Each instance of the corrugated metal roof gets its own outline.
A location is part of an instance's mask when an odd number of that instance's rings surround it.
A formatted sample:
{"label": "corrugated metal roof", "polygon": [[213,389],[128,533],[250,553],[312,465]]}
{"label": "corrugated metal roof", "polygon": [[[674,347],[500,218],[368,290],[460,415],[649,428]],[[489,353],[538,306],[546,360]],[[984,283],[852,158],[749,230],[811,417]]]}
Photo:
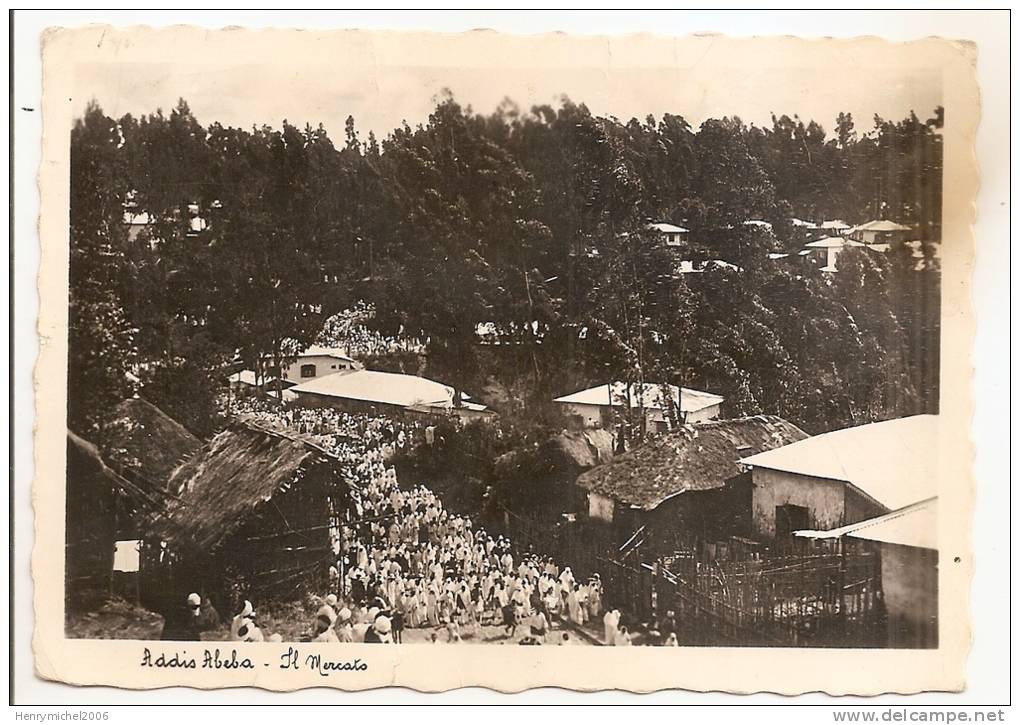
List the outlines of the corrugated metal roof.
{"label": "corrugated metal roof", "polygon": [[[627,399],[627,384],[618,381],[612,383],[612,390],[607,383],[554,399],[557,403],[574,403],[605,406],[622,407]],[[679,396],[681,412],[691,412],[722,403],[724,398],[718,395],[685,387],[681,389],[673,384],[668,386],[675,400]],[[641,407],[643,398],[643,408],[655,410],[663,408],[663,392],[661,383],[645,382],[643,389],[643,396],[638,395],[642,385],[635,383],[630,384],[630,399],[632,408]]]}
{"label": "corrugated metal roof", "polygon": [[668,223],[661,222],[659,223],[651,223],[647,225],[647,228],[655,230],[664,233],[686,233],[690,231],[685,228]]}
{"label": "corrugated metal roof", "polygon": [[867,246],[863,243],[858,241],[847,239],[843,237],[825,237],[808,243],[804,246],[815,249],[822,248],[842,248],[846,246],[855,247],[860,247]]}
{"label": "corrugated metal roof", "polygon": [[748,465],[810,476],[847,482],[889,509],[898,509],[937,494],[938,475],[935,469],[939,442],[938,415],[920,415],[853,427],[822,434],[763,453],[744,458],[741,462]]}
{"label": "corrugated metal roof", "polygon": [[[304,393],[344,399],[406,407],[421,406],[450,408],[453,403],[454,389],[441,383],[412,375],[364,370],[330,374],[297,386],[290,390],[294,393]],[[463,395],[465,401],[470,396]]]}
{"label": "corrugated metal roof", "polygon": [[888,220],[873,220],[860,225],[854,228],[854,231],[874,231],[878,232],[901,231],[909,231],[910,227]]}
{"label": "corrugated metal roof", "polygon": [[832,539],[847,536],[864,540],[938,550],[938,530],[937,497],[932,497],[877,517],[828,531],[803,530],[795,532],[797,536],[816,539]]}
{"label": "corrugated metal roof", "polygon": [[742,451],[762,452],[806,438],[805,433],[785,420],[774,416],[756,416],[747,418],[716,421],[686,425],[677,431],[662,435],[583,474],[576,480],[579,486],[589,491],[644,510],[653,510],[669,498],[690,491],[703,491],[722,487],[726,481],[740,473],[738,461]]}

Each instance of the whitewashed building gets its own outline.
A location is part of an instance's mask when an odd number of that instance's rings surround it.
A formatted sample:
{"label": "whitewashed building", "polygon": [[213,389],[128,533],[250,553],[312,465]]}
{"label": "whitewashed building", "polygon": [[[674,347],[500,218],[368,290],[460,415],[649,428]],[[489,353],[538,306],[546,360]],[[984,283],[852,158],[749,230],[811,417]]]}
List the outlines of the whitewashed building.
{"label": "whitewashed building", "polygon": [[290,359],[289,364],[284,367],[282,378],[294,384],[298,384],[341,372],[350,372],[361,369],[362,365],[347,355],[342,349],[317,346],[311,346]]}
{"label": "whitewashed building", "polygon": [[937,493],[938,415],[919,415],[836,430],[741,459],[740,463],[751,468],[753,484],[752,509],[752,528],[755,535],[765,538],[781,538],[802,530],[829,530],[887,513],[929,498]]}
{"label": "whitewashed building", "polygon": [[297,404],[307,407],[326,407],[353,412],[384,412],[458,416],[464,422],[491,417],[494,413],[484,405],[470,401],[470,396],[462,392],[460,405],[455,404],[455,390],[450,386],[418,376],[360,369],[352,372],[331,374],[302,383],[290,390]]}
{"label": "whitewashed building", "polygon": [[719,418],[724,397],[710,393],[673,385],[664,386],[660,383],[647,382],[643,385],[636,383],[629,385],[619,381],[593,387],[554,399],[566,416],[576,418],[583,428],[609,427],[612,423],[614,409],[629,405],[633,411],[643,407],[648,430],[662,432],[668,429],[667,419],[669,403],[665,397],[665,390],[669,390],[682,415],[682,422],[690,423],[701,422]]}
{"label": "whitewashed building", "polygon": [[655,223],[649,223],[646,228],[661,235],[667,247],[675,247],[680,246],[688,240],[689,229],[669,223],[663,222],[657,222]]}

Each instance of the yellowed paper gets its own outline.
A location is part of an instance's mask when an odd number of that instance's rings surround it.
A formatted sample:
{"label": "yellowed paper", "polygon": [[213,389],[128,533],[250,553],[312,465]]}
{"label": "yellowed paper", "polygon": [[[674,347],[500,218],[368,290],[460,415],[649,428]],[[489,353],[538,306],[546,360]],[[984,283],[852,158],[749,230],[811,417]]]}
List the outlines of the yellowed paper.
{"label": "yellowed paper", "polygon": [[[430,692],[478,685],[509,693],[548,685],[581,690],[622,689],[638,692],[677,688],[699,691],[860,694],[961,690],[969,647],[970,527],[973,488],[971,472],[971,275],[976,245],[971,233],[979,177],[972,148],[980,114],[975,72],[976,49],[969,44],[937,39],[898,44],[875,38],[833,39],[628,36],[624,37],[508,36],[486,31],[455,35],[347,31],[319,32],[88,27],[51,30],[44,39],[44,153],[39,178],[41,192],[40,355],[36,369],[37,427],[33,497],[37,539],[32,562],[36,624],[33,643],[38,677],[75,684],[145,689],[179,685],[201,688],[252,686],[282,691],[325,686],[349,691],[395,685]],[[68,296],[69,136],[98,78],[121,89],[124,108],[108,110],[114,115],[134,110],[146,84],[162,82],[170,95],[194,82],[196,93],[229,95],[242,108],[248,94],[268,95],[287,83],[287,97],[302,93],[314,97],[322,74],[343,73],[359,79],[351,88],[368,109],[369,123],[391,128],[400,98],[470,84],[492,87],[476,111],[488,113],[504,95],[524,106],[554,101],[544,78],[554,71],[557,78],[573,78],[587,96],[572,98],[597,109],[610,105],[638,118],[674,111],[696,123],[736,113],[727,104],[783,114],[785,101],[810,95],[863,98],[877,109],[915,105],[919,116],[937,104],[945,107],[942,231],[941,390],[937,459],[939,511],[938,648],[925,650],[758,647],[546,647],[405,645],[381,648],[358,644],[179,642],[73,639],[65,637],[64,562]],[[266,123],[313,123],[332,114],[330,134],[341,139],[342,99],[324,97],[300,113],[268,103]],[[161,655],[195,666],[161,667],[151,664]],[[203,120],[244,125],[239,117]]]}

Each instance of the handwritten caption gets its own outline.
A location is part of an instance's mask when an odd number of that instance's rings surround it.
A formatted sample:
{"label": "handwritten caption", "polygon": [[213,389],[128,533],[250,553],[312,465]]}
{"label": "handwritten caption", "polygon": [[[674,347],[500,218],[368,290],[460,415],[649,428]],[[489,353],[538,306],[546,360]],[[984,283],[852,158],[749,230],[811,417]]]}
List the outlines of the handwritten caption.
{"label": "handwritten caption", "polygon": [[291,646],[278,657],[271,657],[268,661],[260,658],[254,658],[247,653],[239,653],[237,649],[206,648],[198,655],[189,654],[187,650],[176,652],[160,652],[154,653],[147,647],[143,649],[140,667],[147,668],[172,669],[254,670],[261,666],[267,668],[274,666],[281,670],[294,671],[309,670],[325,677],[338,673],[353,672],[364,672],[368,670],[368,664],[358,658],[347,660],[336,660],[325,657],[320,653],[311,653],[303,656],[297,648]]}

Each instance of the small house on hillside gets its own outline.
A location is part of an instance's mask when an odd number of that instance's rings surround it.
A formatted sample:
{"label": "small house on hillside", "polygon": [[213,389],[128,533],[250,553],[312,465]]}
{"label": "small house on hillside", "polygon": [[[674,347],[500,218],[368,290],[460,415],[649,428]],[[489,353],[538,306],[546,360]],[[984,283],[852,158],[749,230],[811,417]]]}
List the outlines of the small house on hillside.
{"label": "small house on hillside", "polygon": [[871,543],[879,548],[883,598],[886,614],[887,646],[902,648],[934,648],[938,646],[938,514],[937,497],[932,497],[874,518],[827,531],[797,531],[798,536],[814,539],[852,539]]}
{"label": "small house on hillside", "polygon": [[350,412],[457,416],[464,422],[491,417],[493,413],[484,405],[471,402],[469,394],[462,393],[460,405],[455,405],[455,392],[452,387],[415,375],[364,370],[327,376],[293,387],[290,392],[295,395],[297,404],[306,407],[329,407]]}
{"label": "small house on hillside", "polygon": [[688,241],[689,230],[685,228],[670,223],[662,222],[648,223],[645,227],[650,231],[658,233],[667,247],[677,247],[681,246]]}
{"label": "small house on hillside", "polygon": [[169,485],[179,498],[152,533],[159,542],[148,554],[159,561],[167,592],[176,595],[196,590],[215,593],[220,600],[217,605],[233,606],[232,597],[239,593],[251,599],[289,599],[308,591],[325,591],[329,567],[339,556],[340,527],[348,512],[349,490],[340,460],[307,438],[239,420],[217,435],[186,463],[175,470]]}
{"label": "small house on hillside", "polygon": [[630,407],[634,411],[643,408],[646,419],[646,428],[651,431],[664,432],[669,429],[668,420],[670,401],[666,396],[666,390],[671,395],[673,408],[679,410],[681,422],[694,423],[718,418],[723,400],[721,396],[689,388],[650,382],[626,384],[618,381],[593,387],[557,398],[553,401],[560,405],[564,415],[575,418],[579,426],[584,428],[611,427],[614,421],[614,409]]}
{"label": "small house on hillside", "polygon": [[822,271],[831,272],[837,271],[836,262],[841,252],[850,247],[866,247],[867,245],[862,242],[838,236],[828,236],[807,243],[803,251],[809,252],[821,267]]}
{"label": "small house on hillside", "polygon": [[659,538],[745,536],[750,530],[751,502],[750,478],[737,463],[741,457],[774,449],[808,437],[804,432],[781,418],[770,416],[754,417],[696,423],[659,437],[582,474],[576,483],[587,495],[589,518],[612,524],[620,540],[643,526]]}
{"label": "small house on hillside", "polygon": [[857,226],[848,231],[846,236],[869,245],[882,244],[894,244],[906,241],[911,231],[911,227],[895,222],[885,219],[880,220],[873,220]]}
{"label": "small house on hillside", "polygon": [[937,474],[933,452],[938,448],[938,415],[920,415],[842,429],[809,438],[772,450],[742,457],[741,463],[751,468],[753,483],[753,530],[756,535],[767,538],[787,537],[797,530],[811,529],[820,530],[832,529],[884,514],[937,494]]}
{"label": "small house on hillside", "polygon": [[67,431],[67,454],[65,542],[65,595],[70,601],[88,593],[110,593],[118,541],[130,535],[141,519],[149,520],[162,510],[163,500],[160,496],[137,485],[108,467],[93,444]]}
{"label": "small house on hillside", "polygon": [[280,379],[270,376],[264,376],[260,378],[256,372],[249,369],[243,369],[229,375],[228,382],[232,392],[242,395],[248,395],[258,393],[268,393],[274,395],[278,389],[285,392],[297,384],[289,380]]}
{"label": "small house on hillside", "polygon": [[342,349],[318,346],[312,346],[297,354],[285,367],[280,378],[294,384],[299,384],[337,373],[358,370],[362,368],[361,364],[349,357]]}

